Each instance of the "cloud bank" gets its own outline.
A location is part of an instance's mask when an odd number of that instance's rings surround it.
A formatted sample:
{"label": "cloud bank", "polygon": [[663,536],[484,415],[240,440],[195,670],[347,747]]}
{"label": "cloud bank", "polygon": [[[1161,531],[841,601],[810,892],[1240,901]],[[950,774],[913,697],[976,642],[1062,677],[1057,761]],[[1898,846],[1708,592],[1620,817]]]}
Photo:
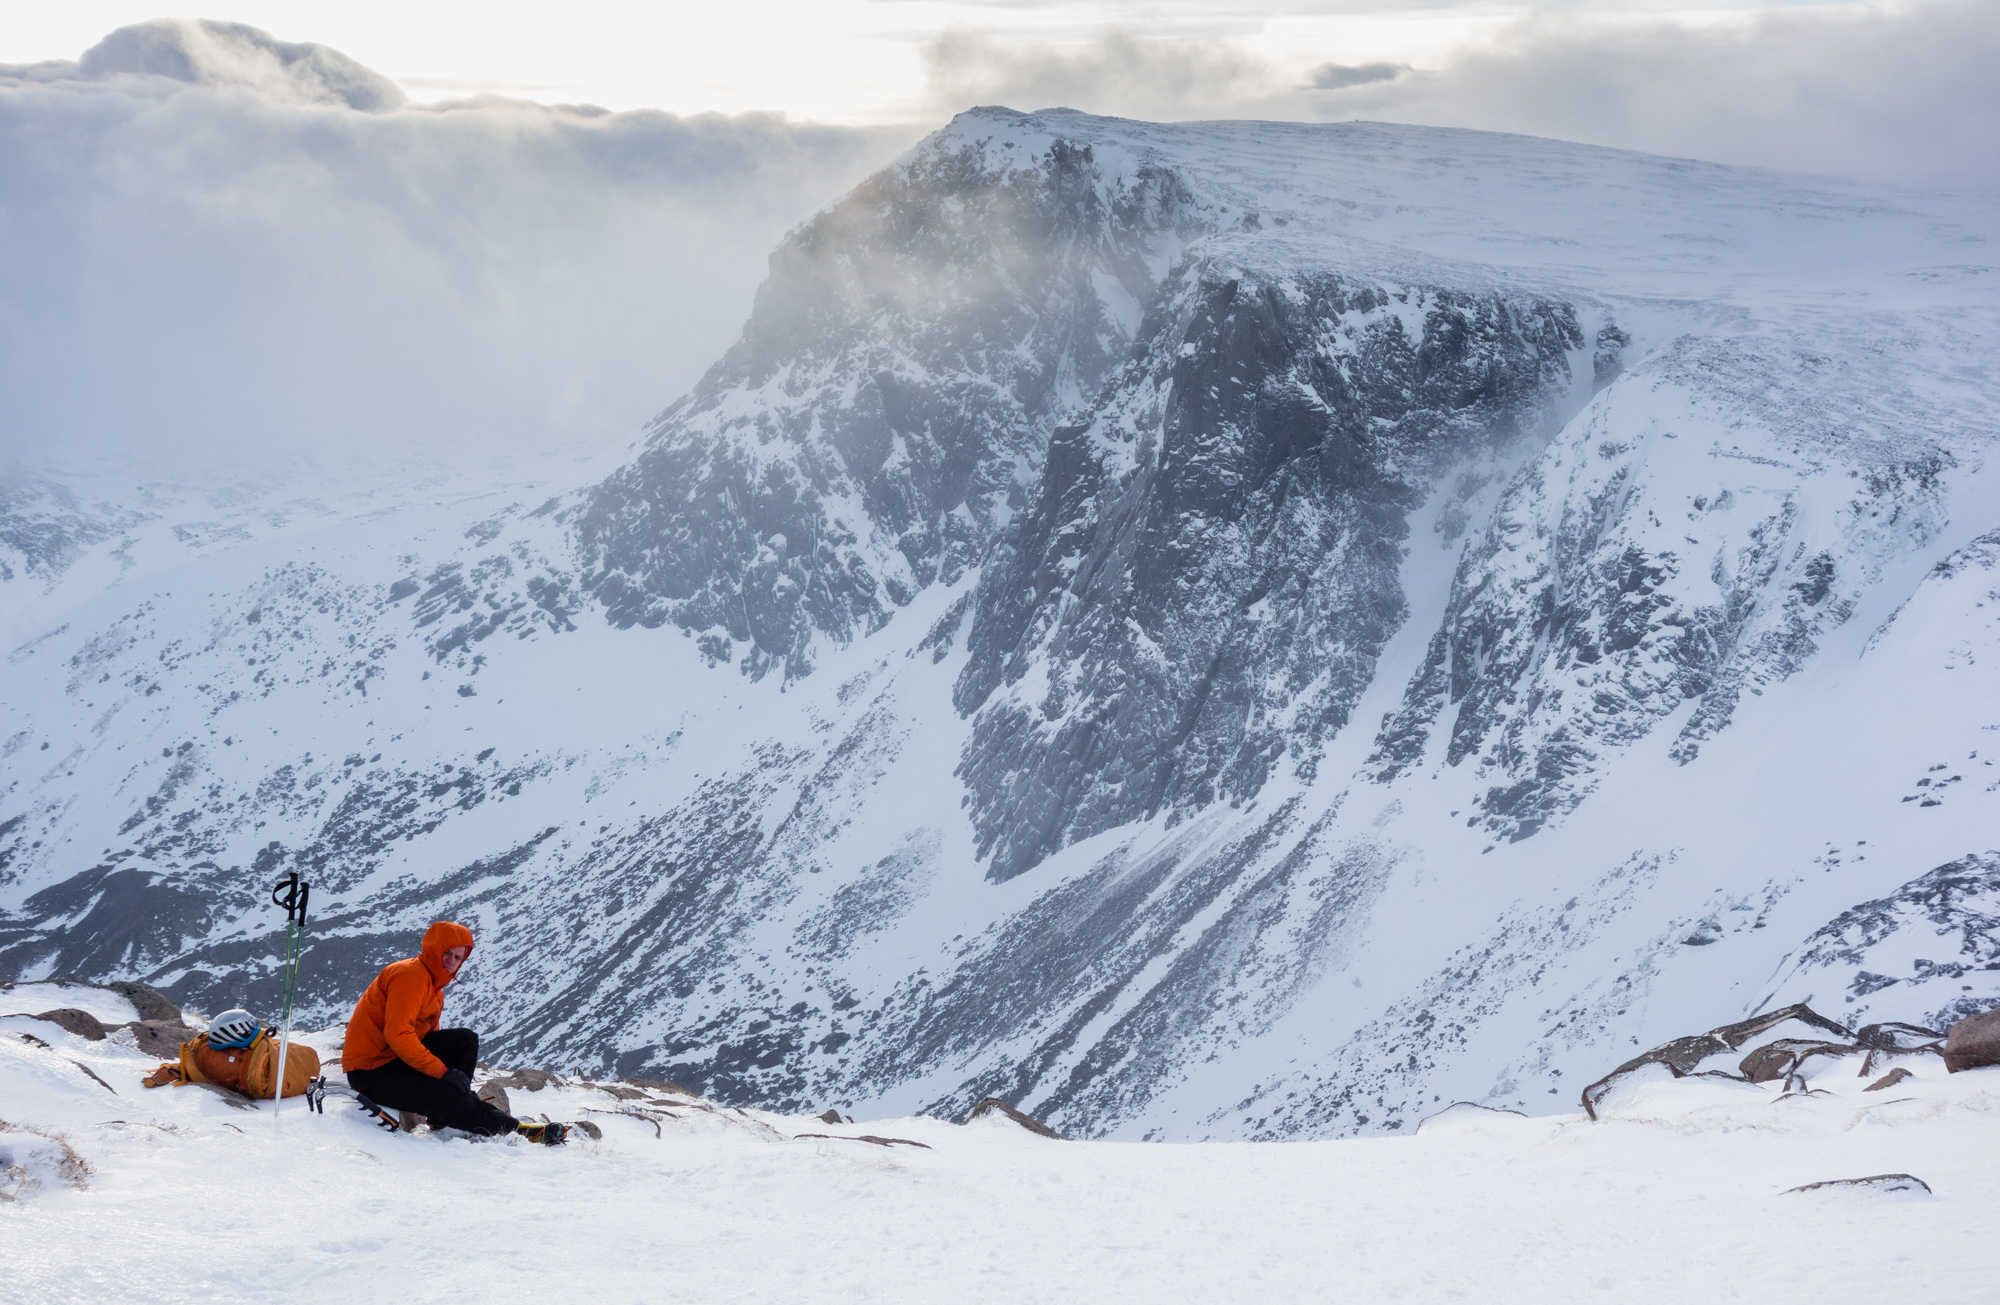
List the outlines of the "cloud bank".
{"label": "cloud bank", "polygon": [[465,459],[623,444],[641,421],[687,387],[738,332],[769,250],[785,230],[890,158],[917,133],[798,125],[775,115],[681,117],[545,107],[495,99],[413,108],[393,82],[326,47],[282,42],[242,25],[163,21],[119,30],[77,61],[0,68],[0,338],[0,467],[63,471],[133,456],[156,465],[266,466],[292,459]]}
{"label": "cloud bank", "polygon": [[1401,74],[1411,71],[1409,65],[1378,62],[1360,65],[1345,65],[1328,62],[1312,70],[1307,76],[1307,88],[1315,90],[1342,90],[1352,87],[1393,80]]}
{"label": "cloud bank", "polygon": [[[734,337],[781,232],[887,161],[920,130],[813,127],[772,115],[682,117],[482,99],[419,107],[392,81],[334,50],[227,23],[159,21],[119,30],[77,59],[0,70],[0,470],[64,470],[134,456],[181,470],[267,468],[300,458],[458,461],[621,447],[644,418],[685,389]],[[925,47],[936,118],[977,103],[1070,107],[1140,117],[1366,118],[1507,130],[1721,161],[1991,188],[2000,173],[2000,27],[1987,4],[1929,0],[1908,8],[1773,12],[1718,26],[1544,15],[1432,70],[1308,50],[1282,70],[1226,38],[1165,40],[1117,31],[1076,47],[956,31]]]}
{"label": "cloud bank", "polygon": [[1231,116],[1230,107],[1260,102],[1268,93],[1273,74],[1266,65],[1222,40],[1157,40],[1114,29],[1082,48],[1068,49],[1040,42],[1004,42],[979,32],[957,31],[939,37],[924,51],[934,101],[945,114],[979,104],[1002,104],[1019,109],[1065,107],[1132,118],[1167,120],[1204,116]]}
{"label": "cloud bank", "polygon": [[988,34],[960,32],[934,42],[927,51],[933,95],[940,104],[1005,103],[1024,109],[1062,105],[1093,112],[1155,118],[1264,117],[1301,120],[1362,118],[1516,132],[1730,163],[1991,189],[2000,168],[2000,23],[1987,0],[1933,0],[1896,8],[1844,7],[1772,12],[1697,27],[1671,19],[1610,19],[1566,11],[1547,11],[1429,71],[1383,63],[1343,64],[1334,50],[1302,78],[1244,54],[1226,40],[1155,40],[1117,31],[1082,50],[1008,43]]}

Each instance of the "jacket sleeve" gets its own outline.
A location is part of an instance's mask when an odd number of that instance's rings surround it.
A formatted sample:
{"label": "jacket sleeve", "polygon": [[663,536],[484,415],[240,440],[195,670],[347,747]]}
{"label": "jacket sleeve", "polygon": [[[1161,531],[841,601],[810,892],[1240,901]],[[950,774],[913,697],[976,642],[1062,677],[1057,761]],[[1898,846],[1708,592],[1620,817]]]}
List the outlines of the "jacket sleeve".
{"label": "jacket sleeve", "polygon": [[432,988],[423,973],[414,969],[397,976],[387,987],[385,997],[384,1036],[389,1048],[398,1059],[430,1077],[441,1078],[447,1070],[445,1064],[422,1044],[419,1023]]}

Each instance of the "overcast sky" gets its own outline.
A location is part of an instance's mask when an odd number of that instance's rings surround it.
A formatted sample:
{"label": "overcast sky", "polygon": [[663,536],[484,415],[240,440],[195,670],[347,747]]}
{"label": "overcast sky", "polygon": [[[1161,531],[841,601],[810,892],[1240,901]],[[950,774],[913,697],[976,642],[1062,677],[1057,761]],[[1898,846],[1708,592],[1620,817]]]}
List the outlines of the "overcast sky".
{"label": "overcast sky", "polygon": [[[1420,0],[1094,0],[1090,3],[788,0],[647,4],[601,0],[236,0],[207,14],[343,53],[289,65],[258,46],[203,39],[193,60],[126,36],[75,62],[113,30],[157,16],[155,0],[9,4],[0,37],[0,266],[0,384],[10,405],[0,455],[35,462],[113,447],[179,458],[190,448],[234,458],[338,442],[392,448],[600,446],[677,396],[738,332],[769,247],[790,227],[959,109],[984,102],[1152,117],[1364,118],[1513,131],[1713,160],[1991,191],[2000,172],[2000,0],[1938,0],[1882,5],[1570,3],[1529,5]],[[580,103],[623,112],[591,116],[547,107]]]}
{"label": "overcast sky", "polygon": [[[1953,147],[1995,125],[1994,55],[2000,54],[2000,6],[1990,1],[1813,5],[1775,0],[1571,0],[1534,4],[1490,0],[744,0],[659,3],[601,0],[234,0],[202,16],[248,23],[287,40],[322,42],[393,78],[419,101],[490,92],[537,100],[692,113],[767,110],[843,125],[933,121],[982,98],[1061,94],[1080,108],[1159,117],[1248,113],[1296,119],[1384,116],[1598,136],[1608,143],[1823,169],[1852,153],[1833,143],[1859,128],[1863,153],[1848,169],[1910,169],[1885,142],[1899,135],[1925,168],[1937,161],[1909,127],[1927,116]],[[154,0],[64,0],[62,4],[14,5],[0,34],[0,62],[72,58],[114,28],[159,16]]]}
{"label": "overcast sky", "polygon": [[[335,46],[426,97],[483,89],[541,99],[581,99],[615,108],[652,107],[684,112],[772,109],[839,123],[894,121],[935,113],[933,48],[942,37],[972,34],[1015,48],[1088,46],[1108,30],[1142,32],[1153,41],[1213,43],[1271,64],[1278,77],[1297,80],[1309,67],[1332,60],[1355,63],[1383,60],[1435,64],[1456,48],[1479,41],[1525,11],[1524,6],[1300,0],[1196,0],[952,3],[929,0],[732,0],[728,3],[637,3],[622,0],[347,0],[337,5],[296,0],[239,0],[201,16],[246,22],[293,40],[309,39]],[[115,27],[160,15],[147,0],[66,0],[9,16],[3,59],[70,58]]]}
{"label": "overcast sky", "polygon": [[[689,113],[770,110],[844,125],[931,121],[981,99],[1061,94],[1077,108],[1159,117],[1249,113],[1297,119],[1385,116],[1599,137],[1612,144],[1828,168],[1849,154],[1832,142],[1860,128],[1862,155],[1849,168],[1890,169],[1886,137],[1900,134],[1926,167],[1936,161],[1910,130],[1910,119],[1930,117],[1954,146],[1975,134],[1951,130],[1953,117],[1985,130],[1994,125],[1993,57],[2000,52],[2000,6],[1988,0],[1946,3],[1802,4],[1771,0],[1574,0],[1537,4],[1451,0],[774,0],[645,3],[623,0],[238,0],[203,16],[250,23],[285,39],[322,42],[395,79],[417,100],[492,92],[532,99]],[[153,0],[64,0],[64,4],[16,5],[0,33],[0,61],[71,58],[115,27],[158,16]]]}

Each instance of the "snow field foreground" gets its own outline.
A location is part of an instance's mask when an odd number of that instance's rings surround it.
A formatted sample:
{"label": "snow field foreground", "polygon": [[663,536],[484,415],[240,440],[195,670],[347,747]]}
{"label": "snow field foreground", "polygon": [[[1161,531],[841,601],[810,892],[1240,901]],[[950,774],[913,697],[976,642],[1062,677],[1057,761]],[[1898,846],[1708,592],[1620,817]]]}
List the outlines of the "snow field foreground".
{"label": "snow field foreground", "polygon": [[[1928,1056],[1894,1090],[1866,1093],[1867,1078],[1825,1071],[1807,1095],[1698,1077],[1634,1084],[1600,1104],[1601,1123],[1577,1114],[1531,1118],[1460,1104],[1408,1136],[1319,1142],[1152,1144],[1048,1141],[994,1115],[965,1126],[925,1117],[840,1124],[682,1099],[660,1125],[611,1113],[619,1099],[573,1078],[512,1096],[515,1113],[593,1120],[604,1135],[557,1149],[436,1134],[388,1135],[341,1096],[315,1116],[294,1100],[276,1117],[201,1088],[140,1089],[150,1059],[110,1038],[93,1043],[33,1018],[0,1019],[0,1136],[5,1296],[21,1301],[344,1301],[388,1291],[401,1300],[532,1299],[751,1301],[1351,1301],[1990,1300],[1990,1226],[2000,1189],[1990,1158],[2000,1114],[2000,1067],[1948,1075]],[[1884,1173],[1913,1173],[1934,1193],[1787,1188]],[[50,1160],[59,1138],[89,1167],[73,1184]],[[863,1142],[863,1134],[924,1145]]]}

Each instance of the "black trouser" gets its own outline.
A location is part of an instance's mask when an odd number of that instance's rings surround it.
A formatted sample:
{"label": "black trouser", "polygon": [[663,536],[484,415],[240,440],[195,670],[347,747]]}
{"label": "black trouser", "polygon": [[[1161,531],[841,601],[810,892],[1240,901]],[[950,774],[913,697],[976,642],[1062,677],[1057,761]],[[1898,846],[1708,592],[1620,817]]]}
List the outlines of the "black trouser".
{"label": "black trouser", "polygon": [[[382,1107],[423,1114],[433,1126],[446,1126],[481,1135],[507,1134],[515,1131],[517,1121],[493,1105],[480,1099],[471,1091],[425,1074],[397,1058],[378,1068],[347,1072],[348,1083],[358,1092]],[[452,1069],[460,1070],[470,1078],[476,1069],[478,1046],[477,1033],[467,1029],[440,1029],[422,1037],[423,1046]]]}

